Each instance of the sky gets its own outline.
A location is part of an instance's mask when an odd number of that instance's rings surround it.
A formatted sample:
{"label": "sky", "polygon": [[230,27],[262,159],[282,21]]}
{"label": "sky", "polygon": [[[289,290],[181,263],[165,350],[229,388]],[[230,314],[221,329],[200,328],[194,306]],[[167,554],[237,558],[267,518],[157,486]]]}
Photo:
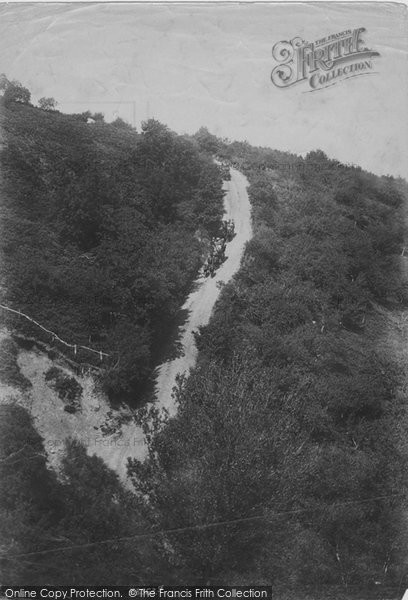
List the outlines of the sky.
{"label": "sky", "polygon": [[[357,164],[374,173],[408,177],[408,12],[405,4],[380,2],[348,3],[333,2],[275,3],[118,3],[14,3],[0,4],[0,72],[30,88],[34,102],[43,96],[55,98],[63,112],[104,112],[108,121],[120,116],[140,128],[141,121],[154,117],[179,133],[193,133],[203,126],[219,136],[301,154],[319,148],[343,162]],[[364,43],[381,55],[373,60],[375,73],[346,80],[312,94],[306,81],[287,88],[278,88],[270,80],[271,71],[277,64],[272,55],[272,48],[277,42],[298,37],[313,42],[331,34],[360,27],[365,27]]]}

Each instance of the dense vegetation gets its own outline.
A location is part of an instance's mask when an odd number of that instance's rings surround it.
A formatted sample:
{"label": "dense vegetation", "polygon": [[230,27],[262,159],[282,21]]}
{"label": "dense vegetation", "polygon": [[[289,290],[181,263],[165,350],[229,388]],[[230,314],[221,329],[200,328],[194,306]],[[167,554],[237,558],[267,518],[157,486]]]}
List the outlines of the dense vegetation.
{"label": "dense vegetation", "polygon": [[141,584],[156,577],[157,571],[165,573],[165,567],[153,544],[145,539],[123,540],[119,543],[97,543],[103,540],[134,536],[147,528],[137,497],[119,487],[116,476],[96,457],[88,458],[84,449],[74,443],[69,444],[63,466],[63,481],[58,481],[54,473],[46,468],[46,460],[42,441],[26,411],[17,405],[0,405],[0,540],[0,567],[2,580],[9,585],[58,585],[93,584],[98,585]]}
{"label": "dense vegetation", "polygon": [[[223,290],[210,323],[198,333],[199,359],[195,372],[178,386],[179,413],[162,428],[156,418],[151,423],[148,461],[129,465],[129,473],[139,496],[123,491],[115,475],[78,445],[69,444],[60,481],[47,469],[43,445],[27,414],[17,406],[1,406],[0,506],[3,580],[53,584],[272,583],[277,586],[403,584],[406,571],[405,457],[397,441],[398,429],[407,423],[397,364],[381,345],[385,325],[378,316],[406,309],[408,296],[398,260],[406,243],[402,220],[408,192],[404,183],[388,177],[379,178],[328,159],[322,152],[312,152],[305,158],[217,138],[202,128],[193,138],[179,137],[154,120],[144,124],[140,134],[125,124],[85,123],[83,115],[63,116],[48,101],[38,110],[17,90],[3,109],[2,124],[6,134],[2,211],[3,301],[28,313],[66,339],[97,346],[113,354],[104,381],[110,391],[138,390],[150,373],[160,328],[174,317],[201,261],[201,239],[218,231],[222,199],[220,171],[212,161],[212,155],[237,166],[248,176],[255,235],[247,247],[240,272]],[[70,384],[54,370],[47,376],[66,398]],[[161,532],[157,535],[136,537],[147,532]],[[21,319],[12,324],[22,329]]]}
{"label": "dense vegetation", "polygon": [[225,287],[210,324],[199,335],[200,358],[195,372],[179,390],[180,413],[152,437],[149,462],[131,465],[135,486],[146,495],[153,519],[166,529],[222,522],[220,526],[193,530],[163,542],[172,544],[179,581],[248,582],[274,581],[277,585],[361,585],[399,583],[406,569],[404,522],[405,458],[396,444],[399,422],[407,423],[403,397],[396,393],[399,375],[392,357],[380,350],[381,324],[377,310],[398,310],[407,305],[407,290],[400,273],[400,256],[404,243],[402,209],[405,202],[402,183],[389,178],[379,178],[329,160],[322,152],[311,152],[305,160],[235,143],[228,146],[221,143],[218,152],[241,167],[249,178],[255,234],[248,246],[239,275]]}
{"label": "dense vegetation", "polygon": [[[89,363],[103,367],[105,387],[112,395],[130,393],[137,398],[154,365],[154,355],[163,327],[172,321],[196,274],[202,258],[204,240],[217,231],[221,222],[223,190],[220,172],[209,154],[200,150],[197,141],[176,135],[154,119],[142,124],[142,133],[120,123],[106,124],[102,120],[87,125],[81,115],[65,115],[53,110],[42,110],[20,101],[7,101],[3,99],[1,122],[4,139],[2,158],[3,175],[1,212],[2,302],[27,314],[71,344],[84,345],[106,352],[111,357],[101,365],[98,355],[80,349],[69,356],[78,363]],[[12,325],[49,343],[55,341],[26,320],[15,317]]]}

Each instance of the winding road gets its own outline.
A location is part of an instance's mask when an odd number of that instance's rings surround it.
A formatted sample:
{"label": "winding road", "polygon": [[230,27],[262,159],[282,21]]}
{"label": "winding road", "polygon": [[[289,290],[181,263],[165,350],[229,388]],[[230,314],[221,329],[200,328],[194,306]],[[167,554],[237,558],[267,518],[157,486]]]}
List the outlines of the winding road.
{"label": "winding road", "polygon": [[187,321],[180,331],[180,340],[184,355],[162,364],[158,369],[156,388],[157,405],[166,408],[171,416],[175,413],[176,408],[172,396],[172,390],[175,385],[177,374],[185,374],[194,366],[197,355],[197,349],[195,345],[194,333],[199,327],[208,324],[214,306],[220,292],[219,283],[228,281],[238,271],[245,244],[252,236],[250,205],[246,189],[248,180],[238,171],[231,168],[231,181],[225,182],[224,186],[227,191],[224,207],[227,219],[234,219],[236,234],[232,241],[227,244],[226,253],[226,259],[213,278],[199,279],[196,283],[196,289],[190,295],[181,310],[187,310],[189,315]]}
{"label": "winding road", "polygon": [[[212,311],[221,289],[219,282],[227,283],[238,270],[246,243],[252,237],[251,214],[251,208],[247,192],[248,182],[244,175],[231,167],[231,180],[224,182],[224,188],[227,192],[224,199],[225,218],[234,220],[236,236],[226,245],[226,260],[216,272],[215,276],[204,279],[202,276],[195,282],[194,291],[190,294],[182,308],[188,311],[188,318],[180,329],[179,334],[182,355],[166,362],[159,366],[157,370],[156,395],[155,405],[159,408],[165,408],[172,417],[176,412],[176,404],[171,392],[176,384],[176,378],[178,374],[187,374],[195,364],[197,353],[193,332],[209,322]],[[123,482],[126,481],[127,457],[142,459],[146,456],[146,447],[142,430],[132,422],[122,425],[120,435],[112,445],[96,453],[104,459],[108,466],[117,472]]]}

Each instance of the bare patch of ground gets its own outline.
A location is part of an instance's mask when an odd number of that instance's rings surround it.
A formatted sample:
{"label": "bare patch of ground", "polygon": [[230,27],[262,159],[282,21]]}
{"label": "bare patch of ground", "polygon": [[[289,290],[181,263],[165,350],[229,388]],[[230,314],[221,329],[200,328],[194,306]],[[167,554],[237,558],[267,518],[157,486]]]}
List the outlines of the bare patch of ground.
{"label": "bare patch of ground", "polygon": [[[14,385],[0,383],[0,403],[16,403],[27,409],[32,416],[36,429],[43,439],[49,466],[58,471],[64,454],[66,440],[70,438],[80,441],[87,449],[89,455],[95,454],[103,459],[108,466],[112,466],[110,458],[115,447],[127,444],[128,456],[140,456],[139,445],[142,435],[135,424],[132,412],[125,406],[113,411],[105,394],[96,386],[92,375],[78,376],[63,364],[58,362],[58,370],[70,378],[74,378],[82,389],[77,410],[72,414],[65,410],[66,404],[51,381],[46,380],[47,372],[57,364],[39,350],[19,350],[17,362],[21,375],[31,383],[31,387],[22,390]],[[0,340],[12,340],[8,331],[1,330]],[[119,474],[125,478],[125,468]]]}

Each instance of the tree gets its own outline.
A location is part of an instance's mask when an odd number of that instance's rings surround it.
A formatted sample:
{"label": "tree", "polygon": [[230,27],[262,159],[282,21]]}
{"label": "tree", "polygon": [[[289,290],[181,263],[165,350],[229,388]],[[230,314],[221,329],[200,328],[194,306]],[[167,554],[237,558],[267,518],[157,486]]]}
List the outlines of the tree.
{"label": "tree", "polygon": [[55,99],[51,97],[47,98],[43,97],[39,99],[38,103],[39,107],[43,110],[55,110],[58,103]]}
{"label": "tree", "polygon": [[15,80],[10,82],[3,79],[2,84],[5,90],[3,97],[5,105],[7,105],[11,102],[18,102],[26,104],[29,104],[31,99],[31,94],[28,88],[23,87],[21,83]]}
{"label": "tree", "polygon": [[90,117],[93,118],[95,122],[103,123],[104,121],[104,114],[100,112],[96,113],[95,113]]}
{"label": "tree", "polygon": [[211,154],[216,154],[222,145],[219,139],[214,135],[209,132],[207,128],[201,127],[194,136],[202,150]]}
{"label": "tree", "polygon": [[131,125],[121,118],[119,117],[118,117],[110,124],[113,126],[117,128],[117,129],[121,129],[131,131],[135,130],[134,129]]}

